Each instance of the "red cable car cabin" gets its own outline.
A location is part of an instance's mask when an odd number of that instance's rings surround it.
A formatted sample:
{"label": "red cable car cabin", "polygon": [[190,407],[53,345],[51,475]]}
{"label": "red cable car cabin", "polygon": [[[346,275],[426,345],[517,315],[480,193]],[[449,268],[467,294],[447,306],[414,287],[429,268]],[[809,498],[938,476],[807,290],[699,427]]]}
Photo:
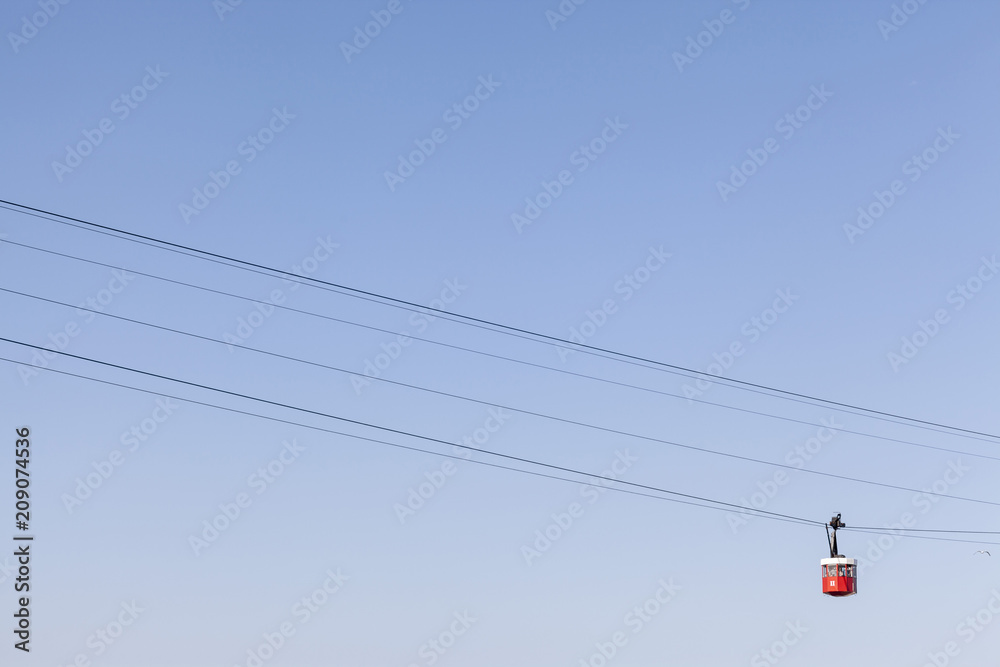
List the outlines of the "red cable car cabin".
{"label": "red cable car cabin", "polygon": [[857,564],[856,559],[843,557],[821,559],[821,564],[823,583],[823,593],[829,595],[837,597],[853,595],[857,593]]}
{"label": "red cable car cabin", "polygon": [[[853,595],[857,593],[857,563],[856,559],[846,557],[838,553],[837,536],[837,530],[847,526],[841,520],[841,515],[837,514],[827,525],[830,553],[830,557],[821,559],[821,567],[823,583],[823,593],[831,596],[838,597]],[[829,528],[833,529],[831,536]]]}

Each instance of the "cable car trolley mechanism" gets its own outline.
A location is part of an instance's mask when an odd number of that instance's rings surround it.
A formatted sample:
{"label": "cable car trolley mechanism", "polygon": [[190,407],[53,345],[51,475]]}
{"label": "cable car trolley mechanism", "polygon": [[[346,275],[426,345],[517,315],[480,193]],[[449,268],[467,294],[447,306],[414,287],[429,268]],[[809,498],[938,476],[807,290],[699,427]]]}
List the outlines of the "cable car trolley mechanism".
{"label": "cable car trolley mechanism", "polygon": [[856,559],[844,557],[838,553],[838,549],[836,531],[847,526],[841,520],[841,515],[837,514],[827,525],[827,529],[830,551],[830,557],[821,559],[821,566],[823,582],[823,593],[835,597],[851,596],[857,593],[857,563]]}

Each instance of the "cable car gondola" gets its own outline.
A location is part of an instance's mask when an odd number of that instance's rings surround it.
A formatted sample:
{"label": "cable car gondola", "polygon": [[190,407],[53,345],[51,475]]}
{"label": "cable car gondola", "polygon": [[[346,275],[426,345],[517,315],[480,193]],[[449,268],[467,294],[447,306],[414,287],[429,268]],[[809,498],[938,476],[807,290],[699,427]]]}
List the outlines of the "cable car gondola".
{"label": "cable car gondola", "polygon": [[[830,551],[830,557],[821,559],[821,565],[823,584],[823,593],[830,596],[839,597],[857,594],[857,563],[856,559],[844,557],[838,553],[836,531],[847,526],[841,520],[841,515],[837,514],[827,525],[827,529]],[[834,529],[831,535],[830,528]]]}

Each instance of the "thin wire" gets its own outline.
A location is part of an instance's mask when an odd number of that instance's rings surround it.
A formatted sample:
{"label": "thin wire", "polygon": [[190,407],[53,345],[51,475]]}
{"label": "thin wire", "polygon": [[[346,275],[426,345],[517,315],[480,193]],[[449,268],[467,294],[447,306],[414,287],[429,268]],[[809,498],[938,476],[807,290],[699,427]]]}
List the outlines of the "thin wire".
{"label": "thin wire", "polygon": [[[822,428],[830,426],[824,424],[696,398],[689,398],[670,392],[558,368],[408,334],[409,338],[430,344],[576,377],[651,393],[681,400],[685,400],[744,413]],[[394,335],[403,335],[394,331],[322,314],[277,304],[132,269],[127,269],[110,264],[13,241],[6,240],[8,244],[42,253],[49,254],[84,263],[120,270],[172,284],[275,308],[369,330]],[[999,461],[998,457],[952,449],[838,427],[839,432],[940,451]],[[922,426],[912,426],[933,432],[949,434],[945,431]],[[967,438],[995,444],[992,440],[971,436],[960,436]],[[366,376],[367,380],[376,379]]]}
{"label": "thin wire", "polygon": [[[925,535],[914,535],[897,533],[886,530],[869,530],[853,529],[853,530],[870,534],[883,534],[901,538],[923,539],[928,540],[964,543],[986,545],[1000,545],[1000,542],[970,540],[942,537],[937,537]],[[850,530],[848,527],[841,530]]]}
{"label": "thin wire", "polygon": [[[535,471],[522,469],[491,462],[465,458],[457,455],[434,451],[335,430],[196,400],[162,392],[158,392],[125,384],[46,367],[39,370],[130,390],[151,395],[179,400],[189,404],[198,405],[233,413],[337,435],[352,439],[380,444],[399,449],[464,461],[479,465],[555,480],[577,484],[581,481]],[[730,511],[724,508],[612,486],[601,485],[611,491],[719,511]],[[814,527],[818,524],[826,525],[821,522],[748,508],[741,508],[745,514],[765,519]],[[898,537],[981,544],[1000,544],[992,542],[982,542],[894,533],[887,530],[862,528],[853,528],[859,531],[888,534]],[[477,448],[457,444],[455,445],[472,452],[489,453]],[[12,364],[18,364],[15,360],[0,356],[0,360]],[[579,470],[578,474],[590,477],[601,477]],[[926,533],[932,529],[923,529]]]}
{"label": "thin wire", "polygon": [[[60,351],[48,350],[55,354],[113,368],[253,401],[387,432],[446,445],[455,444],[441,439],[379,425],[270,400],[155,373]],[[574,474],[586,475],[592,478],[604,480],[639,488],[739,509],[746,509],[738,505],[690,494],[686,494],[661,488],[580,471],[566,467],[488,450],[465,447],[467,449],[502,458]],[[38,350],[47,349],[40,346],[0,337],[0,341]],[[806,522],[811,520],[757,509],[757,512],[795,519]],[[821,526],[823,522],[813,522]]]}
{"label": "thin wire", "polygon": [[[962,534],[985,534],[1000,535],[1000,531],[955,530],[933,529],[926,529],[904,528],[903,531],[914,532],[949,533]],[[859,527],[851,526],[843,529],[865,531],[891,531],[896,529],[881,527]]]}
{"label": "thin wire", "polygon": [[[805,473],[885,488],[916,493],[924,493],[938,497],[1000,506],[998,502],[989,501],[928,491],[826,472],[700,447],[611,428],[474,398],[385,378],[371,378],[378,381],[403,387],[487,406],[493,406],[510,411],[613,434],[657,443],[707,454],[792,470],[799,470]],[[351,373],[338,367],[221,340],[172,328],[82,307],[78,307],[83,311],[106,317],[218,344],[227,345],[265,355],[344,373]],[[0,291],[69,308],[76,308],[69,304],[0,287]]]}
{"label": "thin wire", "polygon": [[942,428],[957,432],[1000,439],[1000,435],[963,428],[817,397],[808,394],[780,389],[766,385],[715,375],[677,365],[560,338],[463,314],[454,313],[389,296],[294,273],[168,241],[5,200],[0,200],[0,204],[16,207],[6,209],[20,214],[29,211],[51,217],[42,219],[79,228],[68,221],[82,224],[90,231],[102,230],[102,234],[114,233],[124,240],[158,244],[161,249],[188,255],[195,253],[206,261],[232,266],[236,264],[254,269],[267,271],[274,275],[292,276],[297,281],[305,280],[312,284],[336,289],[367,300],[376,299],[387,305],[423,313],[434,312],[443,319],[535,340],[541,339],[597,356],[613,355],[616,359],[655,365],[660,368],[681,371],[747,388],[753,388],[788,397],[793,397],[919,424]]}
{"label": "thin wire", "polygon": [[[144,389],[130,385],[56,369],[45,367],[38,370],[64,375],[161,397],[170,398],[188,403],[267,420],[301,427],[414,452],[423,453],[536,476],[579,484],[584,482],[555,475],[503,465],[497,463],[466,458],[458,455],[445,453],[316,426],[196,400],[167,393]],[[719,511],[731,511],[725,508],[672,498],[601,484],[602,488],[614,491]],[[751,508],[739,508],[751,510],[756,517],[813,526],[822,522]],[[613,483],[628,484],[624,481],[592,473],[566,468],[568,472]],[[457,443],[437,441],[470,451],[509,458],[517,458]],[[399,433],[414,438],[431,439],[400,430]],[[644,488],[670,494],[674,492],[649,486]],[[547,464],[523,459],[529,464],[552,467]],[[16,361],[0,356],[0,360],[16,365]],[[727,504],[705,498],[705,502]],[[293,410],[311,411],[292,407]]]}

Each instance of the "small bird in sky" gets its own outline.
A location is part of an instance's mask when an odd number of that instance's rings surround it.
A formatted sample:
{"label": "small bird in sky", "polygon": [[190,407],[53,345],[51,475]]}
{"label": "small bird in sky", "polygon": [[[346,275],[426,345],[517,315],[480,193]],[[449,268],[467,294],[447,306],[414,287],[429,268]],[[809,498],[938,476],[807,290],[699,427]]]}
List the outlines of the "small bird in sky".
{"label": "small bird in sky", "polygon": [[977,550],[974,555],[980,554],[984,554],[988,556],[991,556],[990,552],[983,550]]}

